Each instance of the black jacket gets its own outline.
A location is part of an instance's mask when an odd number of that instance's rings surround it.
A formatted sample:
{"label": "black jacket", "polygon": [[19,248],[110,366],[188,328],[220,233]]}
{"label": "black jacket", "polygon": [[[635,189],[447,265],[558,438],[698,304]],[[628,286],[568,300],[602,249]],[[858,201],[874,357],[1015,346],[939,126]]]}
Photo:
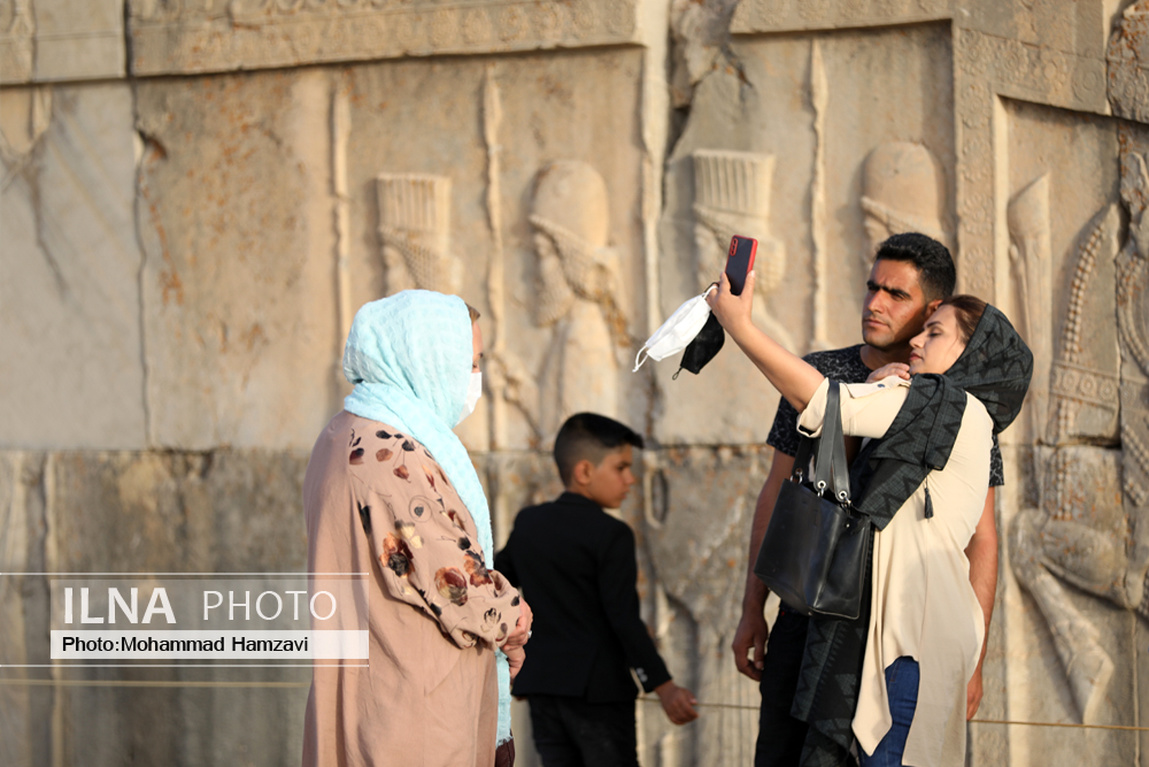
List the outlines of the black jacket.
{"label": "black jacket", "polygon": [[521,510],[506,545],[495,558],[495,568],[522,590],[534,613],[533,634],[526,647],[526,660],[514,683],[513,693],[518,696],[540,694],[577,697],[592,703],[633,700],[638,693],[628,669],[632,667],[646,692],[671,679],[640,616],[636,582],[635,538],[629,526],[604,512],[596,503],[578,494],[566,492],[553,502]]}

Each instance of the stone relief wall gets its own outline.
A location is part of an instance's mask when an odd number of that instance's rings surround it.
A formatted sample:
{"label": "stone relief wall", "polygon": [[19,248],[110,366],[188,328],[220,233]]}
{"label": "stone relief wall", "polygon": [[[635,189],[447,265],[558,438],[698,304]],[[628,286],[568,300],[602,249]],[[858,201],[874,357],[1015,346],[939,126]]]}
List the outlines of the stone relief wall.
{"label": "stone relief wall", "polygon": [[340,2],[307,2],[303,0],[237,0],[225,3],[182,4],[150,0],[128,0],[134,71],[144,75],[180,72],[204,72],[416,56],[532,50],[541,48],[576,47],[637,42],[636,4],[634,0],[606,3],[582,0],[565,3],[539,3],[520,0],[474,0],[464,3],[445,3],[428,0],[404,3],[381,0],[344,0]]}
{"label": "stone relief wall", "polygon": [[0,84],[83,80],[116,79],[125,77],[126,44],[124,21],[123,0],[88,0],[80,13],[69,0],[1,0],[0,5]]}
{"label": "stone relief wall", "polygon": [[[1002,437],[1008,484],[997,497],[1003,564],[986,665],[986,698],[971,731],[971,764],[1041,765],[1073,752],[1083,764],[1143,763],[1149,737],[1103,726],[1147,727],[1149,524],[1149,228],[1146,0],[1015,4],[938,0],[622,2],[232,0],[228,1],[101,0],[74,14],[63,0],[0,0],[0,345],[0,413],[0,570],[291,570],[304,566],[298,487],[312,439],[346,394],[338,360],[353,311],[366,300],[410,286],[458,292],[481,310],[488,354],[480,409],[459,429],[489,490],[498,538],[505,535],[518,508],[558,492],[546,450],[564,416],[584,408],[616,415],[649,435],[639,496],[620,512],[638,533],[642,608],[676,678],[712,706],[690,727],[671,728],[656,705],[640,703],[640,758],[649,765],[748,764],[756,729],[756,685],[737,674],[727,649],[737,621],[750,515],[771,458],[763,443],[778,396],[730,344],[699,376],[673,376],[677,359],[629,372],[632,354],[659,321],[716,277],[732,232],[759,238],[757,322],[797,352],[857,343],[861,293],[875,243],[893,231],[925,230],[954,248],[961,289],[994,300],[1014,318],[1036,353],[1035,383],[1021,420]],[[180,671],[181,688],[116,686],[159,681],[157,671],[24,671],[14,676],[57,684],[0,684],[0,762],[117,764],[130,752],[147,761],[291,763],[299,743],[305,675],[262,676],[219,669]],[[46,662],[44,577],[0,581],[0,662]],[[1008,726],[987,720],[1096,725],[1088,729]],[[520,764],[535,764],[519,709]],[[673,119],[648,94],[669,87]]]}
{"label": "stone relief wall", "polygon": [[140,325],[138,281],[142,255],[134,224],[135,146],[132,127],[133,94],[125,84],[0,89],[0,122],[3,126],[0,159],[3,163],[0,217],[4,256],[0,261],[0,299],[5,319],[0,348],[7,363],[0,370],[0,387],[13,404],[0,409],[0,430],[8,447],[47,448],[68,445],[71,449],[112,448],[135,449],[146,447],[147,410],[142,394],[146,375],[139,353],[143,339]]}

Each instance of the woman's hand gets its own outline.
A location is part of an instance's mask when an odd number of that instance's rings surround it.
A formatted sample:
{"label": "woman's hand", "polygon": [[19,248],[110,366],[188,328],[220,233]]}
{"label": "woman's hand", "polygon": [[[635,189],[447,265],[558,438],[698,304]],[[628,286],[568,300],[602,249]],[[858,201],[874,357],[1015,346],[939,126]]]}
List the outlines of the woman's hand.
{"label": "woman's hand", "polygon": [[510,675],[510,679],[513,681],[520,670],[525,660],[525,651],[521,646],[508,649],[505,645],[503,651],[507,658]]}
{"label": "woman's hand", "polygon": [[751,317],[755,280],[755,272],[749,272],[742,293],[738,295],[731,294],[729,279],[725,273],[721,274],[717,286],[708,292],[706,300],[712,312],[726,331],[737,339],[742,330],[752,325]]}
{"label": "woman's hand", "polygon": [[520,615],[513,630],[509,634],[502,647],[503,651],[510,657],[510,650],[523,647],[530,638],[533,619],[533,612],[525,600],[520,596]]}
{"label": "woman's hand", "polygon": [[896,376],[906,380],[910,379],[909,367],[908,364],[899,362],[891,362],[873,371],[867,379],[866,383],[873,383],[884,379],[891,376]]}
{"label": "woman's hand", "polygon": [[502,652],[507,656],[511,681],[515,679],[525,660],[525,653],[524,646],[530,638],[533,619],[533,613],[526,601],[520,596],[520,615],[517,620],[514,628],[510,633],[501,648]]}

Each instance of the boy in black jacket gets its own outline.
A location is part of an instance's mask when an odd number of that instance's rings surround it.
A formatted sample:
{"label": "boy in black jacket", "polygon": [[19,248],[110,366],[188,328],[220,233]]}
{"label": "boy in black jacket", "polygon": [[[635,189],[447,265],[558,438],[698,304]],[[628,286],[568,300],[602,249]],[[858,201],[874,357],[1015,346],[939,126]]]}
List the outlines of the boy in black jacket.
{"label": "boy in black jacket", "polygon": [[635,482],[631,469],[634,447],[643,448],[643,439],[627,426],[601,415],[580,412],[567,420],[558,433],[553,454],[566,491],[555,501],[521,510],[505,547],[496,557],[495,568],[523,591],[535,614],[526,660],[515,681],[512,693],[529,701],[534,742],[545,767],[561,765],[637,765],[634,703],[637,693],[629,668],[633,668],[645,691],[657,692],[667,716],[677,725],[697,719],[694,695],[673,682],[639,614],[634,536],[629,526],[604,512],[602,508],[618,508]]}

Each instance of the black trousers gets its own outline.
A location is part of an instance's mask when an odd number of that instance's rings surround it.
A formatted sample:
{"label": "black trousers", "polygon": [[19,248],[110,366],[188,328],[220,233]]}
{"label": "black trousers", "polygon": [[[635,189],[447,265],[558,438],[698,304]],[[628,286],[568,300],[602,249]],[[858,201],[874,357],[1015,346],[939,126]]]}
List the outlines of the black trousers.
{"label": "black trousers", "polygon": [[789,609],[783,604],[768,639],[760,686],[762,699],[754,763],[755,767],[798,767],[808,727],[806,723],[791,716],[790,713],[799,678],[806,640],[808,618]]}
{"label": "black trousers", "polygon": [[591,704],[576,698],[556,696],[532,695],[528,697],[534,742],[544,767],[638,767],[636,744],[635,713],[635,701],[616,703]]}

